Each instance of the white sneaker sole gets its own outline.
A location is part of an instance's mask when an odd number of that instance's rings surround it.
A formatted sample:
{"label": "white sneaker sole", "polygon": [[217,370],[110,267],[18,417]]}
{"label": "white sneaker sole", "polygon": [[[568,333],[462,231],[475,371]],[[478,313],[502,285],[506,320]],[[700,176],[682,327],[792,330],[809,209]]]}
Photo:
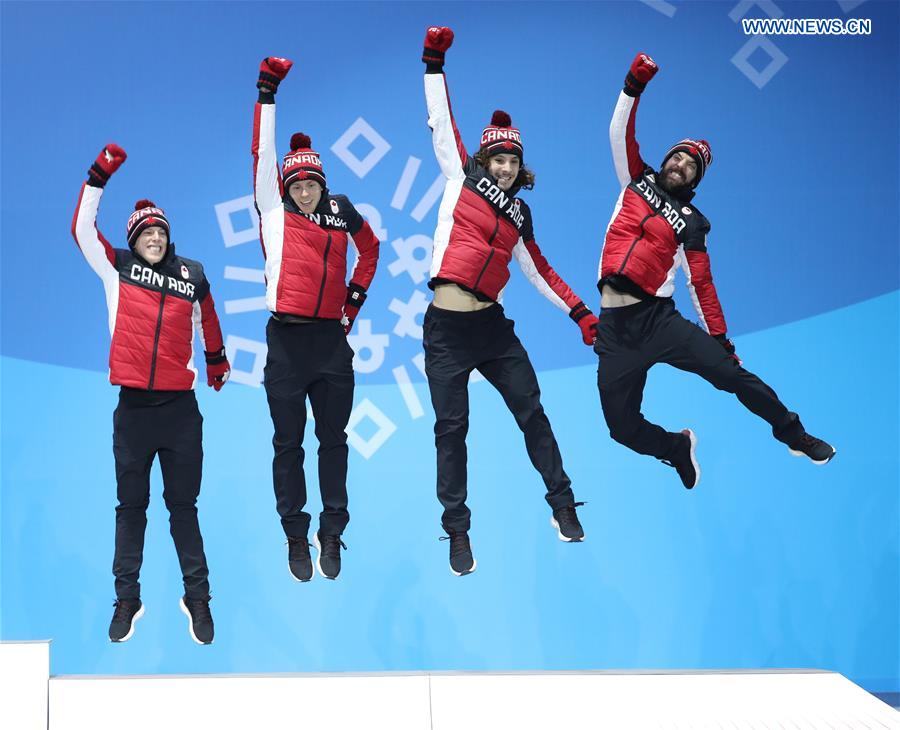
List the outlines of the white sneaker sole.
{"label": "white sneaker sole", "polygon": [[566,542],[580,542],[584,541],[585,537],[577,538],[570,538],[565,536],[561,531],[558,523],[555,518],[551,517],[550,522],[551,526],[557,530],[559,540]]}
{"label": "white sneaker sole", "polygon": [[188,628],[190,635],[194,642],[200,645],[209,645],[213,643],[212,641],[208,642],[208,643],[200,641],[196,636],[193,629],[193,621],[190,613],[186,606],[182,597],[179,601],[179,605],[182,612],[188,619]]}
{"label": "white sneaker sole", "polygon": [[337,580],[339,576],[328,576],[323,570],[320,562],[322,549],[318,537],[318,532],[315,533],[313,544],[317,551],[317,557],[315,563],[317,569],[320,575],[325,578],[331,580]]}
{"label": "white sneaker sole", "polygon": [[788,448],[790,454],[796,457],[805,457],[809,459],[814,465],[820,466],[829,463],[831,459],[833,459],[836,454],[836,449],[833,446],[831,455],[825,460],[817,460],[813,459],[803,452]]}
{"label": "white sneaker sole", "polygon": [[451,565],[450,569],[451,573],[456,576],[460,577],[471,574],[476,570],[477,566],[477,561],[473,556],[473,563],[471,569],[467,571],[462,572],[458,572],[453,569]]}
{"label": "white sneaker sole", "polygon": [[690,456],[692,465],[695,470],[696,477],[694,482],[690,489],[692,489],[698,485],[700,481],[701,471],[699,464],[696,458],[697,437],[691,429],[683,429],[686,431],[690,441]]}
{"label": "white sneaker sole", "polygon": [[134,632],[136,623],[144,614],[144,606],[142,602],[142,605],[132,618],[130,628],[127,634],[122,638],[117,641],[110,639],[111,643],[123,643],[129,640],[132,636]]}

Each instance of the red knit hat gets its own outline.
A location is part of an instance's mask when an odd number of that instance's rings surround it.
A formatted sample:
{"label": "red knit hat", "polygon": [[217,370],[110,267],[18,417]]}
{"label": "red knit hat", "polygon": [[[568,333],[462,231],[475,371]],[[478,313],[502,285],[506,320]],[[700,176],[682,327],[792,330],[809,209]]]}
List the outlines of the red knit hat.
{"label": "red knit hat", "polygon": [[168,239],[170,235],[170,226],[163,210],[159,208],[150,200],[143,199],[135,202],[135,211],[129,218],[126,225],[127,244],[132,248],[138,237],[143,230],[152,226],[159,226],[163,228]]}
{"label": "red knit hat", "polygon": [[664,167],[669,158],[677,152],[684,152],[693,158],[697,166],[697,174],[690,188],[695,188],[702,178],[707,168],[711,165],[712,159],[711,149],[709,143],[705,140],[695,140],[686,138],[673,145],[667,152],[663,159],[661,167]]}
{"label": "red knit hat", "polygon": [[501,110],[496,110],[492,116],[491,123],[483,130],[480,147],[480,152],[486,152],[488,156],[499,154],[516,154],[521,161],[523,157],[523,146],[519,129],[512,127],[510,115]]}
{"label": "red knit hat", "polygon": [[310,179],[320,183],[322,187],[326,188],[326,181],[319,154],[311,149],[311,140],[309,136],[303,133],[295,133],[291,139],[291,151],[283,158],[283,183],[285,192],[292,183],[299,180]]}

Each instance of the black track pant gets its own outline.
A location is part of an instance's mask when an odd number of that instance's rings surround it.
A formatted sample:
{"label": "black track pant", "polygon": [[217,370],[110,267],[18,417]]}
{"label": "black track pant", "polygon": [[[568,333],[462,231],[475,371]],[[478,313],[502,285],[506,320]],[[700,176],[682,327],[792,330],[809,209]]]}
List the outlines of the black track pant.
{"label": "black track pant", "polygon": [[536,376],[527,354],[514,332],[514,323],[504,316],[502,307],[498,304],[476,312],[454,312],[429,306],[424,319],[424,340],[426,373],[436,417],[435,440],[437,451],[437,495],[444,508],[442,523],[447,532],[469,531],[470,511],[465,503],[467,495],[467,453],[465,440],[468,428],[468,382],[470,373],[476,368],[499,391],[524,435],[526,448],[532,463],[542,477],[547,489],[546,500],[553,509],[574,503],[569,479],[563,470],[561,457],[556,440],[540,402],[540,392]]}
{"label": "black track pant", "polygon": [[307,537],[311,516],[303,510],[307,500],[306,482],[303,469],[304,453],[302,445],[307,417],[306,400],[308,395],[312,408],[318,442],[318,471],[323,510],[319,517],[321,534],[341,535],[349,521],[346,481],[348,453],[346,429],[352,408],[354,386],[353,355],[339,320],[289,324],[270,318],[267,327],[268,358],[265,368],[264,382],[274,429],[273,477],[277,511],[286,535],[290,537]]}
{"label": "black track pant", "polygon": [[158,455],[164,483],[163,498],[170,515],[170,529],[183,576],[185,595],[192,599],[209,599],[208,570],[197,515],[196,501],[200,490],[202,470],[202,417],[193,391],[151,392],[122,388],[114,417],[113,447],[117,480],[115,551],[113,566],[116,594],[119,599],[140,598],[139,574],[142,563],[147,510],[150,494],[150,472],[154,458]]}
{"label": "black track pant", "polygon": [[769,423],[777,440],[790,444],[797,440],[804,431],[797,414],[788,411],[771,388],[729,356],[718,342],[698,326],[688,321],[677,312],[671,299],[651,299],[631,305],[602,310],[594,351],[599,355],[598,384],[603,412],[613,439],[639,453],[662,459],[669,459],[678,435],[647,421],[641,413],[642,396],[649,368],[660,362],[700,375],[718,389],[734,394],[745,407]]}

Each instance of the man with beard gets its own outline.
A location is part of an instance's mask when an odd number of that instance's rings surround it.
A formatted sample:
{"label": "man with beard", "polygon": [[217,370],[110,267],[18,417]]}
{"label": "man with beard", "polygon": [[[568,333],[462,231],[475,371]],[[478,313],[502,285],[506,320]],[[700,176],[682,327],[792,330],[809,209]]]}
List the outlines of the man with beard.
{"label": "man with beard", "polygon": [[[609,126],[614,164],[622,189],[607,230],[601,259],[598,286],[601,292],[601,316],[594,348],[600,359],[598,385],[604,415],[613,439],[637,452],[654,456],[674,468],[688,490],[699,482],[700,469],[696,459],[696,437],[689,428],[673,434],[646,420],[640,411],[647,370],[660,361],[701,376],[718,389],[735,394],[742,404],[771,425],[776,439],[786,444],[793,455],[809,457],[815,464],[825,464],[835,455],[835,448],[806,432],[796,413],[788,411],[771,388],[743,367],[731,342],[711,274],[706,242],[710,223],[691,202],[694,191],[713,160],[708,141],[683,139],[668,150],[658,172],[643,161],[635,135],[635,118],[642,90],[659,69],[650,57],[638,53],[632,64]],[[677,266],[683,266],[690,292],[701,322],[699,327],[680,316],[671,300]]]}

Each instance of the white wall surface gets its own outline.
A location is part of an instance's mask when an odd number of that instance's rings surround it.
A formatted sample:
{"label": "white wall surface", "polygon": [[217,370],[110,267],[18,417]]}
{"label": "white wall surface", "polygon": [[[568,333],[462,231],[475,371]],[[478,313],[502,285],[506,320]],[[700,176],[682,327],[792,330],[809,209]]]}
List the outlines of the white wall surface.
{"label": "white wall surface", "polygon": [[47,730],[48,707],[49,641],[16,642],[5,642],[0,642],[0,728],[12,730]]}

